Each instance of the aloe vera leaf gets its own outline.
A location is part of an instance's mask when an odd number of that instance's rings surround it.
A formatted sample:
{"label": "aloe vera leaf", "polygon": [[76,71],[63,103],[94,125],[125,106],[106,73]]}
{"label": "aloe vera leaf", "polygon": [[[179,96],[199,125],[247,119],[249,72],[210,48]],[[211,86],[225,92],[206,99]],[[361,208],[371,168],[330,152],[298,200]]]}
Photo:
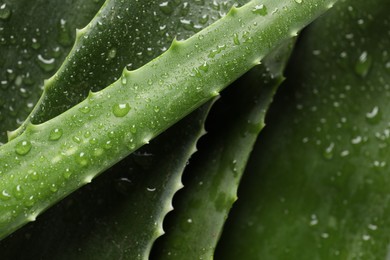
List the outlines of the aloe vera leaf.
{"label": "aloe vera leaf", "polygon": [[[30,242],[24,246],[24,252],[29,251],[28,255],[36,255],[38,251],[42,251],[46,257],[49,257],[47,250],[42,250],[42,242],[38,245],[32,244],[30,240],[35,240],[42,241],[42,237],[48,238],[54,235],[51,239],[46,239],[45,247],[49,247],[60,243],[67,243],[67,240],[62,237],[60,242],[56,240],[56,234],[67,232],[69,233],[68,240],[74,241],[81,236],[76,234],[80,230],[78,226],[82,225],[86,220],[84,216],[91,214],[101,207],[101,205],[96,205],[90,201],[84,203],[80,205],[69,206],[69,201],[67,200],[60,204],[64,209],[58,207],[50,213],[50,217],[40,220],[20,231],[11,239],[1,242],[3,248],[12,248],[12,245],[17,245],[16,248],[28,237]],[[186,37],[205,26],[219,17],[224,14],[233,3],[248,2],[246,1],[228,1],[208,3],[195,0],[193,1],[188,1],[184,4],[169,2],[161,2],[165,4],[153,4],[153,10],[147,10],[149,13],[154,12],[157,16],[151,16],[144,17],[143,21],[150,19],[154,22],[157,18],[166,23],[168,9],[171,8],[172,13],[169,17],[169,26],[164,29],[165,34],[173,36],[175,33],[181,38]],[[94,184],[76,196],[72,196],[71,201],[82,201],[84,197],[89,198],[94,196],[99,197],[102,184]],[[123,164],[127,165],[127,168],[132,169],[132,173],[136,169],[143,171],[134,165],[135,158],[139,157],[138,155],[125,159],[128,161],[109,170],[112,180],[110,181],[116,183],[115,178],[112,172],[118,171],[123,171]],[[83,217],[78,218],[74,218],[73,222],[79,224],[73,228],[69,228],[70,223],[57,222],[58,219],[62,220],[64,215],[64,210],[70,216],[72,211],[74,215],[79,216],[81,206],[83,213]],[[161,52],[160,48],[154,48],[153,51],[148,51],[148,55],[136,55],[132,52],[137,63],[148,61],[155,54]],[[126,241],[120,233],[115,234],[109,234],[111,238],[117,241],[121,240]],[[101,237],[104,230],[97,231],[96,227],[93,232],[88,232],[89,236],[93,237],[97,232]],[[116,226],[125,226],[129,224],[123,221],[115,220]],[[125,42],[132,51],[131,46],[138,41],[134,40]],[[16,250],[7,251],[8,255],[2,257],[10,258],[13,252],[18,252],[17,248]],[[94,216],[95,222],[103,222],[103,220]],[[153,152],[155,159],[147,163],[150,164],[158,160]],[[169,37],[166,37],[162,39],[168,44]],[[115,204],[115,199],[111,202],[107,202],[108,205]],[[172,142],[169,140],[162,141],[158,140],[159,143],[168,142]],[[109,183],[110,179],[108,176],[105,181]],[[139,185],[134,180],[132,185]],[[150,37],[143,40],[151,41]],[[161,39],[159,39],[158,44],[162,44]],[[180,26],[177,26],[179,20],[180,18]],[[50,232],[42,232],[45,230],[50,230]],[[15,260],[15,254],[11,257]],[[72,247],[68,247],[70,252]],[[103,248],[99,246],[100,251]],[[74,232],[73,236],[69,235]],[[152,150],[148,147],[148,151]],[[131,233],[131,229],[127,232]],[[26,256],[25,252],[22,256]],[[187,141],[192,143],[192,140]]]}
{"label": "aloe vera leaf", "polygon": [[37,124],[48,120],[58,115],[87,97],[90,90],[98,91],[120,78],[122,70],[126,65],[129,70],[138,68],[159,55],[169,47],[174,37],[178,39],[185,39],[199,31],[225,14],[233,3],[245,3],[249,0],[212,1],[201,1],[193,0],[184,2],[159,0],[146,1],[122,0],[107,0],[103,7],[92,21],[84,28],[78,31],[76,41],[72,50],[59,70],[49,81],[45,82],[44,91],[39,101],[21,127],[13,132],[8,133],[10,140],[21,133],[30,122]]}
{"label": "aloe vera leaf", "polygon": [[5,0],[0,3],[0,118],[0,144],[6,142],[6,131],[15,129],[28,116],[41,93],[41,88],[44,79],[50,77],[61,64],[70,49],[75,37],[75,28],[87,24],[102,4],[102,0],[92,1],[76,0],[78,1],[64,0],[47,1],[41,0],[32,1],[26,0]]}
{"label": "aloe vera leaf", "polygon": [[209,126],[208,135],[203,138],[203,143],[184,176],[184,188],[175,196],[174,205],[175,210],[169,214],[167,220],[163,223],[166,234],[157,241],[154,255],[159,259],[184,259],[190,255],[192,259],[212,259],[216,245],[231,207],[236,199],[236,193],[241,177],[258,134],[264,126],[264,116],[277,88],[283,79],[282,73],[292,49],[292,40],[287,43],[282,45],[265,58],[262,65],[254,68],[226,90],[208,118]]}
{"label": "aloe vera leaf", "polygon": [[275,98],[275,106],[271,108],[268,125],[261,135],[247,174],[243,179],[239,192],[240,198],[224,233],[218,250],[220,259],[234,259],[238,256],[247,259],[308,259],[387,259],[389,255],[390,227],[388,198],[390,182],[388,158],[389,154],[388,124],[389,96],[388,84],[390,80],[388,51],[390,23],[388,12],[390,6],[388,1],[377,0],[368,2],[359,0],[340,2],[333,10],[313,24],[303,36],[287,74],[287,81],[282,93]]}
{"label": "aloe vera leaf", "polygon": [[[124,42],[129,48],[121,51],[126,51],[129,53],[118,55],[113,59],[120,58],[122,62],[111,64],[111,68],[127,61],[125,59],[137,61],[134,66],[137,66],[144,63],[161,52],[173,38],[174,34],[179,38],[185,38],[209,24],[217,19],[228,11],[228,7],[235,3],[239,4],[249,1],[225,1],[203,2],[195,0],[182,4],[171,2],[160,2],[154,1],[152,7],[141,12],[146,14],[141,25],[138,24],[137,30],[143,31],[142,27],[151,30],[161,30],[161,24],[165,24],[163,31],[141,39],[133,37],[133,39]],[[81,230],[77,226],[73,229],[69,228],[69,224],[59,223],[55,220],[61,219],[64,214],[63,210],[57,208],[54,213],[49,214],[51,219],[45,218],[19,232],[14,238],[2,242],[2,248],[8,248],[23,243],[27,236],[30,242],[26,244],[24,252],[29,251],[29,255],[37,255],[31,252],[38,252],[42,247],[31,243],[31,240],[37,239],[42,242],[42,237],[49,237],[54,234],[50,232],[45,233],[42,231],[48,229],[56,234],[67,232],[70,234],[71,232],[76,233]],[[83,207],[83,215],[88,215],[87,207],[92,213],[101,206],[93,204],[89,201],[81,205],[69,207],[68,200],[61,203],[69,216],[73,212],[75,216],[80,215],[79,208]],[[71,201],[82,200],[84,195],[88,198],[100,193],[101,185],[95,184],[84,191],[92,194],[79,193],[78,197],[72,196]],[[137,46],[145,48],[144,44],[140,43],[143,40],[150,44],[158,45],[157,48],[148,48],[147,55],[140,55],[134,52],[141,50],[132,48],[137,42]],[[59,243],[54,235],[44,246],[48,247],[51,245]],[[132,158],[127,158],[125,164],[132,169],[137,167],[128,165],[134,164],[134,157]],[[63,102],[65,94],[57,92],[58,98],[55,102]],[[83,216],[79,219],[75,218],[74,222],[79,224],[86,220]],[[116,8],[116,12],[119,16],[125,9]],[[68,240],[75,241],[77,236],[74,233]],[[11,257],[12,253],[18,250],[8,251],[8,255],[3,257]],[[109,171],[112,172],[123,167],[120,165]],[[47,258],[49,254],[46,250],[41,250]],[[119,241],[122,234],[118,234],[115,240]],[[62,236],[61,243],[66,243],[66,239]],[[107,43],[102,41],[97,43],[103,46]],[[96,233],[103,234],[95,231],[90,233],[91,237]],[[124,226],[128,223],[115,221]],[[104,74],[101,80],[107,80]],[[165,33],[165,37],[161,38],[162,32]],[[95,216],[96,221],[103,221]],[[101,66],[108,62],[103,60]],[[155,20],[160,20],[158,25]],[[67,103],[71,100],[64,99]],[[109,182],[109,177],[104,179]],[[150,29],[150,25],[156,28]],[[46,107],[47,111],[52,111]],[[63,230],[65,224],[66,231]],[[156,15],[147,15],[152,13]],[[56,88],[51,91],[57,91]],[[114,24],[113,20],[109,21]],[[124,29],[121,33],[125,33]],[[82,87],[90,87],[86,85]],[[15,258],[14,254],[11,258]]]}
{"label": "aloe vera leaf", "polygon": [[90,182],[96,175],[148,142],[167,128],[211,98],[217,96],[218,92],[256,64],[275,46],[290,38],[299,29],[332,6],[333,1],[317,1],[313,0],[300,3],[285,1],[264,3],[271,10],[279,10],[266,15],[258,12],[259,1],[252,1],[239,9],[234,8],[222,19],[185,41],[174,41],[168,51],[141,68],[134,71],[124,71],[120,79],[102,91],[91,93],[87,99],[55,118],[40,125],[29,125],[24,134],[4,145],[0,150],[0,188],[3,202],[0,206],[0,237],[5,236],[27,222],[33,220],[46,208],[81,186]]}
{"label": "aloe vera leaf", "polygon": [[[162,234],[162,221],[167,212],[172,209],[171,202],[174,193],[182,187],[181,176],[185,166],[190,157],[196,149],[195,145],[200,136],[204,134],[204,121],[211,105],[209,102],[155,139],[150,144],[120,163],[106,174],[99,177],[92,183],[91,188],[87,186],[73,195],[61,202],[64,206],[50,210],[39,221],[38,226],[33,229],[25,227],[0,243],[0,259],[24,259],[28,258],[47,259],[148,259],[151,246],[155,239]],[[24,249],[21,254],[20,250],[22,244]]]}
{"label": "aloe vera leaf", "polygon": [[[75,205],[74,201],[82,201],[86,198],[91,198],[98,197],[100,202],[102,199],[100,193],[101,193],[103,182],[117,182],[118,177],[112,176],[115,171],[123,171],[123,165],[134,171],[144,171],[134,165],[138,155],[128,158],[125,162],[109,170],[111,176],[104,179],[105,180],[94,184],[83,192],[80,192],[61,203],[63,209],[59,206],[52,210],[48,217],[42,219],[23,229],[11,238],[4,241],[0,244],[2,248],[6,249],[7,255],[3,254],[0,258],[11,258],[15,259],[15,251],[18,256],[18,249],[21,243],[25,243],[23,257],[29,256],[35,256],[44,254],[47,258],[54,253],[49,254],[50,249],[58,248],[58,243],[67,244],[79,242],[83,239],[90,241],[90,237],[98,236],[102,236],[108,228],[102,229],[95,228],[91,231],[86,232],[88,235],[76,233],[82,230],[79,226],[89,226],[85,216],[90,215],[94,222],[104,223],[104,216],[98,217],[92,215],[101,208],[101,204],[97,205],[88,200],[84,203],[81,202]],[[162,38],[160,34],[153,34],[152,40],[150,37],[144,38],[150,45],[154,37],[158,44],[168,44],[175,33],[181,38],[187,37],[218,18],[225,13],[234,2],[239,3],[248,1],[215,1],[212,3],[203,3],[196,1],[188,1],[184,4],[176,4],[170,2],[163,5],[156,3],[146,11],[150,13],[155,12],[158,16],[146,15],[143,20],[144,24],[140,25],[146,27],[145,20],[151,20],[153,26],[158,26],[154,22],[157,18],[165,24],[168,16],[169,18],[168,26],[164,26],[164,33],[169,36]],[[138,46],[145,46],[139,40],[132,39],[132,41],[125,41],[130,51],[124,56],[136,56],[128,59],[136,61],[136,66],[147,61],[160,52],[161,47],[148,50],[148,55],[136,55],[131,47],[138,41]],[[121,240],[124,243],[129,241],[122,238],[127,234],[119,233],[105,235],[116,241],[117,246]],[[77,223],[77,226],[66,222],[61,221],[64,215],[69,216],[73,214],[76,216],[83,215],[78,218],[73,218],[73,223]],[[115,219],[115,226],[125,228],[130,235],[131,229],[126,229],[128,222],[123,220]],[[115,198],[105,198],[106,204],[113,206],[116,205]],[[152,152],[154,160],[148,162],[149,168],[154,161],[158,161],[156,153]],[[60,242],[56,234],[68,233],[67,240],[63,235]],[[66,251],[74,250],[78,252],[78,246],[73,247],[68,245]],[[36,245],[32,241],[42,241],[45,236],[47,243],[40,242]],[[167,16],[168,8],[172,8],[173,13]],[[104,247],[94,243],[95,246],[101,251]],[[143,185],[137,183],[137,179],[132,181],[133,185]],[[172,142],[165,139],[157,142],[161,143],[166,142]],[[166,174],[166,178],[176,176]],[[84,245],[83,249],[84,255],[87,250]],[[123,60],[126,57],[116,56]],[[56,102],[62,102],[63,98],[61,98]],[[110,219],[114,219],[114,215],[110,215]],[[29,242],[25,241],[27,236]],[[79,212],[82,207],[82,214]],[[50,232],[43,232],[48,229]],[[150,146],[147,151],[151,151]],[[73,205],[69,207],[69,202]],[[45,250],[41,245],[45,245]],[[70,225],[75,228],[69,228]],[[122,249],[127,246],[121,246]]]}

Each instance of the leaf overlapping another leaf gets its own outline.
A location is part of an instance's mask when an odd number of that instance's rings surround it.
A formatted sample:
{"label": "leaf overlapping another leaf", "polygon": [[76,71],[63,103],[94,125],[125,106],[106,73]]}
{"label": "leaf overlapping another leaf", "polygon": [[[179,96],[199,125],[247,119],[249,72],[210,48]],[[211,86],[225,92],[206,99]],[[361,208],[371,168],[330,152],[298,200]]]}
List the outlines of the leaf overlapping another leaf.
{"label": "leaf overlapping another leaf", "polygon": [[[275,46],[294,35],[301,28],[322,12],[329,8],[333,1],[312,1],[301,3],[289,2],[265,2],[272,13],[258,12],[258,1],[253,1],[239,9],[232,9],[227,17],[184,42],[174,42],[168,52],[138,70],[131,72],[125,71],[120,80],[104,90],[90,95],[86,100],[59,116],[45,123],[38,125],[29,125],[24,134],[2,147],[0,151],[0,183],[3,193],[0,218],[3,228],[3,236],[29,220],[34,220],[39,213],[51,204],[83,184],[88,182],[99,173],[157,135],[201,104],[217,94],[220,90],[253,66]],[[56,79],[52,78],[46,84],[51,85]],[[33,181],[40,181],[40,186],[36,185]]]}
{"label": "leaf overlapping another leaf", "polygon": [[269,105],[277,88],[283,79],[282,74],[292,49],[293,41],[289,41],[274,50],[264,59],[263,64],[254,68],[242,77],[225,91],[208,118],[208,134],[201,143],[199,151],[191,162],[184,175],[184,189],[175,196],[174,204],[175,210],[169,214],[164,227],[166,234],[157,241],[154,255],[161,259],[183,259],[191,253],[193,259],[212,259],[226,219],[233,204],[237,197],[236,193],[248,159],[258,135],[264,126],[264,118]]}
{"label": "leaf overlapping another leaf", "polygon": [[60,66],[71,47],[76,34],[74,29],[86,25],[100,7],[103,1],[65,0],[56,0],[46,1],[42,0],[30,1],[26,0],[10,1],[1,1],[0,34],[0,139],[0,145],[6,142],[6,132],[16,129],[30,113],[42,92],[41,88],[45,79],[51,76]]}
{"label": "leaf overlapping another leaf", "polygon": [[[385,259],[389,257],[388,245],[390,240],[389,223],[389,138],[388,134],[389,86],[390,81],[388,63],[390,59],[388,52],[390,24],[388,12],[389,2],[380,0],[370,1],[353,0],[339,2],[334,9],[318,20],[304,33],[294,53],[291,65],[287,70],[287,82],[277,97],[268,119],[268,126],[261,136],[239,191],[240,200],[231,216],[218,251],[218,256],[223,259],[235,259],[239,256],[249,259],[263,258],[270,259]],[[240,240],[235,238],[240,233]]]}

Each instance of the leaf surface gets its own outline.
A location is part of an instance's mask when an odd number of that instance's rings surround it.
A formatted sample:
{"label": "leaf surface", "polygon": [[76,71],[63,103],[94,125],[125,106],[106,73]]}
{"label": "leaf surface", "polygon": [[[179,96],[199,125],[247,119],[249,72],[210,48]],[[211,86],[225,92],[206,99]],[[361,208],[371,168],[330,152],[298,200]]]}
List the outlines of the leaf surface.
{"label": "leaf surface", "polygon": [[387,259],[389,255],[390,232],[389,211],[389,130],[388,118],[389,104],[389,65],[390,58],[388,53],[390,24],[388,13],[389,2],[380,0],[370,1],[342,1],[330,12],[317,21],[308,29],[300,40],[292,62],[288,70],[286,84],[276,98],[268,119],[268,125],[261,135],[239,191],[239,200],[223,235],[217,255],[219,259],[260,259]]}
{"label": "leaf surface", "polygon": [[164,226],[166,234],[160,238],[156,245],[155,259],[212,259],[216,245],[231,207],[236,199],[236,193],[241,177],[258,134],[264,126],[264,117],[278,85],[282,82],[282,74],[293,44],[289,42],[284,44],[264,59],[264,64],[254,68],[231,86],[223,93],[222,97],[213,109],[208,121],[209,126],[208,135],[203,138],[203,143],[194,159],[190,161],[190,166],[183,177],[187,177],[184,182],[185,187],[175,196],[174,205],[175,210],[171,212]]}
{"label": "leaf surface", "polygon": [[45,83],[43,94],[32,112],[20,128],[9,135],[12,139],[25,130],[26,126],[31,122],[37,124],[42,123],[58,115],[85,99],[90,91],[98,91],[120,78],[124,67],[130,70],[139,68],[168,49],[173,39],[186,39],[223,16],[233,4],[249,2],[245,0],[213,1],[215,2],[193,0],[184,2],[178,1],[153,0],[147,1],[120,0],[108,0],[95,17],[87,26],[77,32],[77,38],[72,50],[61,67],[52,78]]}
{"label": "leaf surface", "polygon": [[76,33],[75,29],[86,25],[104,2],[100,0],[93,1],[75,0],[52,0],[48,1],[40,0],[31,1],[27,0],[6,0],[1,2],[0,17],[0,132],[0,144],[6,142],[6,131],[11,131],[18,127],[28,115],[41,94],[44,79],[50,77],[59,67],[72,46]]}
{"label": "leaf surface", "polygon": [[[266,15],[257,11],[257,1],[252,1],[239,9],[233,8],[228,15],[191,38],[181,42],[174,41],[168,51],[136,71],[124,71],[120,79],[102,91],[91,93],[87,99],[55,118],[40,125],[30,125],[23,134],[0,148],[0,190],[4,190],[1,199],[5,201],[1,206],[0,222],[1,236],[5,236],[28,221],[32,221],[47,207],[81,186],[89,182],[98,174],[143,145],[198,107],[217,95],[225,87],[259,62],[272,48],[291,38],[300,29],[332,6],[333,0],[321,1],[312,0],[299,3],[289,1],[277,2],[266,2],[268,8],[279,11]],[[39,180],[39,186],[33,182]]]}
{"label": "leaf surface", "polygon": [[[151,246],[155,239],[163,233],[162,222],[167,212],[171,210],[171,202],[174,193],[182,187],[181,176],[189,158],[195,150],[195,145],[198,139],[204,132],[203,122],[211,105],[210,102],[181,121],[152,142],[108,171],[106,175],[100,176],[92,185],[88,185],[65,200],[58,206],[48,212],[34,226],[27,226],[1,242],[0,259],[24,259],[28,258],[49,259],[148,259]],[[24,249],[22,254],[19,249],[22,244]]]}

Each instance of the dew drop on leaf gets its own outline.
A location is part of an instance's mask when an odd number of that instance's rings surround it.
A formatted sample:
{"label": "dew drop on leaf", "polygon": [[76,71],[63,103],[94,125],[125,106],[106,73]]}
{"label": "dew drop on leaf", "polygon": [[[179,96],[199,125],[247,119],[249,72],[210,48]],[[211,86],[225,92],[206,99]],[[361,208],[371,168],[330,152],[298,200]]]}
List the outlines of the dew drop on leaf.
{"label": "dew drop on leaf", "polygon": [[32,43],[31,47],[36,50],[40,48],[41,46],[41,45],[37,39],[36,38],[32,38]]}
{"label": "dew drop on leaf", "polygon": [[11,196],[7,190],[3,190],[0,194],[0,199],[6,201],[4,200],[8,200],[12,197]]}
{"label": "dew drop on leaf", "polygon": [[25,155],[30,152],[31,148],[32,148],[32,144],[28,141],[22,141],[17,144],[16,144],[15,148],[15,152],[19,155]]}
{"label": "dew drop on leaf", "polygon": [[108,53],[108,60],[111,60],[115,58],[117,53],[117,50],[114,48],[112,48]]}
{"label": "dew drop on leaf", "polygon": [[71,177],[72,173],[68,167],[63,174],[63,175],[65,179],[69,179]]}
{"label": "dew drop on leaf", "polygon": [[53,58],[44,58],[40,53],[37,57],[38,64],[41,69],[46,72],[49,72],[54,70],[55,68],[55,59]]}
{"label": "dew drop on leaf", "polygon": [[164,13],[166,15],[170,15],[172,14],[174,10],[171,5],[169,1],[164,2],[160,3],[159,7],[162,13]]}
{"label": "dew drop on leaf", "polygon": [[122,117],[126,116],[129,112],[131,108],[129,104],[127,103],[122,103],[120,104],[116,104],[112,107],[112,111],[115,116],[118,117]]}
{"label": "dew drop on leaf", "polygon": [[51,131],[49,136],[49,140],[54,141],[58,140],[62,137],[63,133],[62,129],[56,128],[52,130]]}
{"label": "dew drop on leaf", "polygon": [[262,16],[264,16],[268,14],[266,6],[263,4],[259,4],[261,5],[256,5],[252,10],[253,13],[258,14]]}
{"label": "dew drop on leaf", "polygon": [[21,185],[17,185],[15,188],[15,193],[14,193],[16,198],[20,199],[22,198],[24,194],[23,189]]}
{"label": "dew drop on leaf", "polygon": [[24,201],[24,205],[27,207],[31,207],[35,204],[35,200],[34,196],[30,196],[27,200]]}
{"label": "dew drop on leaf", "polygon": [[327,147],[326,147],[323,153],[324,158],[328,160],[329,160],[333,158],[333,155],[334,145],[335,147],[334,143],[332,143]]}
{"label": "dew drop on leaf", "polygon": [[366,116],[367,122],[374,124],[378,123],[380,120],[381,119],[379,107],[377,106],[375,106],[370,112],[366,113]]}
{"label": "dew drop on leaf", "polygon": [[72,43],[73,42],[69,26],[66,20],[64,19],[60,19],[58,26],[58,35],[57,39],[59,44],[65,47],[70,46]]}
{"label": "dew drop on leaf", "polygon": [[235,45],[240,45],[240,42],[239,37],[237,33],[234,33],[233,36],[233,41]]}
{"label": "dew drop on leaf", "polygon": [[127,79],[126,75],[122,75],[121,80],[122,85],[126,85],[127,83]]}
{"label": "dew drop on leaf", "polygon": [[88,165],[88,159],[86,158],[86,154],[84,152],[80,152],[77,156],[76,158],[76,162],[81,166],[83,166],[83,167]]}
{"label": "dew drop on leaf", "polygon": [[85,114],[89,113],[91,109],[90,108],[89,106],[86,106],[79,108],[79,111]]}
{"label": "dew drop on leaf", "polygon": [[372,63],[372,59],[370,55],[365,51],[363,52],[362,52],[358,59],[358,61],[355,66],[355,71],[357,74],[358,75],[362,77],[366,77],[371,67]]}
{"label": "dew drop on leaf", "polygon": [[53,183],[53,184],[50,185],[50,191],[54,193],[58,191],[57,185]]}
{"label": "dew drop on leaf", "polygon": [[115,189],[120,193],[123,195],[130,195],[132,190],[133,189],[131,189],[133,185],[130,179],[125,177],[123,177],[118,179],[117,178],[115,185]]}
{"label": "dew drop on leaf", "polygon": [[5,20],[9,19],[12,13],[12,12],[8,5],[4,3],[5,4],[0,5],[0,18],[1,20]]}
{"label": "dew drop on leaf", "polygon": [[132,125],[130,129],[130,131],[133,135],[134,134],[137,132],[137,129],[135,125]]}

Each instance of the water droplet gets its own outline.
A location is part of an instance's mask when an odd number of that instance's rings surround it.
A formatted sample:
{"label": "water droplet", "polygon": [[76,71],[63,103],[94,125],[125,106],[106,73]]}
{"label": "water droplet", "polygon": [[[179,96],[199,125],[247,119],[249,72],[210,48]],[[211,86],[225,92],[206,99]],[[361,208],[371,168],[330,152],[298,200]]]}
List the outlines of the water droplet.
{"label": "water droplet", "polygon": [[17,185],[15,188],[15,197],[19,199],[23,197],[24,193],[21,185]]}
{"label": "water droplet", "polygon": [[206,25],[209,19],[209,15],[206,14],[204,15],[200,18],[199,19],[199,23],[203,25]]}
{"label": "water droplet", "polygon": [[51,131],[49,136],[49,140],[54,141],[58,140],[62,137],[63,133],[62,129],[56,128],[52,130]]}
{"label": "water droplet", "polygon": [[85,114],[89,113],[91,109],[89,106],[85,106],[80,108],[79,107],[79,111]]}
{"label": "water droplet", "polygon": [[261,5],[256,5],[252,10],[253,13],[258,14],[262,16],[264,16],[268,14],[266,6],[263,4],[259,4]]}
{"label": "water droplet", "polygon": [[124,177],[122,178],[117,179],[115,187],[117,191],[123,195],[130,195],[132,190],[133,189],[131,189],[133,185],[130,179]]}
{"label": "water droplet", "polygon": [[334,145],[335,147],[334,143],[332,143],[327,147],[326,148],[323,153],[324,158],[329,160],[333,158],[333,155]]}
{"label": "water droplet", "polygon": [[9,19],[12,13],[12,12],[8,5],[4,3],[0,7],[0,18],[1,20],[5,20]]}
{"label": "water droplet", "polygon": [[29,172],[30,175],[32,180],[36,181],[39,180],[40,176],[38,173],[39,172],[33,171]]}
{"label": "water droplet", "polygon": [[3,190],[0,195],[0,199],[3,200],[8,200],[12,197],[11,196],[6,190]]}
{"label": "water droplet", "polygon": [[233,41],[235,45],[240,45],[239,37],[237,33],[234,33],[233,36]]}
{"label": "water droplet", "polygon": [[114,48],[113,48],[109,51],[108,56],[108,60],[111,60],[115,58],[117,53],[117,50]]}
{"label": "water droplet", "polygon": [[169,1],[165,1],[167,2],[163,2],[159,5],[161,12],[165,14],[166,15],[170,15],[172,14],[174,10],[171,5]]}
{"label": "water droplet", "polygon": [[156,191],[156,188],[147,188],[147,191],[152,192]]}
{"label": "water droplet", "polygon": [[295,0],[296,3],[301,4],[303,1],[304,0]]}
{"label": "water droplet", "polygon": [[134,134],[138,131],[137,130],[135,125],[132,125],[130,129],[130,131],[133,135]]}
{"label": "water droplet", "polygon": [[112,144],[111,141],[107,141],[104,145],[104,149],[106,149],[107,150],[112,148]]}
{"label": "water droplet", "polygon": [[362,141],[362,137],[360,136],[358,136],[354,138],[351,140],[352,145],[353,144],[360,144]]}
{"label": "water droplet", "polygon": [[50,58],[48,59],[44,58],[40,53],[37,57],[38,57],[38,64],[40,68],[46,72],[49,72],[55,69],[55,60],[54,58]]}
{"label": "water droplet", "polygon": [[80,137],[76,136],[73,136],[72,139],[74,142],[79,144],[80,142],[81,144],[81,140],[82,141]]}
{"label": "water droplet", "polygon": [[32,38],[32,43],[31,47],[36,50],[40,48],[41,46],[41,45],[36,38]]}
{"label": "water droplet", "polygon": [[126,85],[127,83],[127,79],[126,75],[122,75],[121,80],[122,85]]}
{"label": "water droplet", "polygon": [[30,152],[31,148],[32,148],[32,144],[28,141],[22,141],[17,144],[16,144],[15,148],[15,152],[19,155],[25,155]]}
{"label": "water droplet", "polygon": [[362,77],[366,77],[371,67],[372,63],[372,59],[370,55],[365,51],[360,54],[358,61],[355,66],[355,71],[357,74],[358,75]]}
{"label": "water droplet", "polygon": [[311,217],[310,224],[309,222],[310,226],[314,226],[318,224],[318,220],[316,215],[314,213]]}
{"label": "water droplet", "polygon": [[237,160],[233,160],[231,164],[231,169],[235,174],[237,171]]}
{"label": "water droplet", "polygon": [[30,196],[27,200],[24,201],[24,205],[27,207],[31,207],[35,204],[35,200],[34,196]]}
{"label": "water droplet", "polygon": [[200,66],[199,65],[199,69],[205,72],[207,72],[209,69],[209,64],[208,66],[207,62],[206,62]]}
{"label": "water droplet", "polygon": [[65,179],[69,179],[71,177],[72,173],[69,168],[67,168],[64,173],[63,175]]}
{"label": "water droplet", "polygon": [[370,112],[366,113],[366,118],[369,123],[375,124],[379,122],[381,118],[380,113],[379,107],[377,106],[375,106]]}
{"label": "water droplet", "polygon": [[131,108],[129,104],[127,103],[121,104],[115,104],[112,109],[113,113],[116,117],[122,117],[126,116],[129,112]]}
{"label": "water droplet", "polygon": [[50,191],[54,193],[58,191],[58,189],[56,185],[56,183],[55,185],[54,183],[50,185]]}
{"label": "water droplet", "polygon": [[58,35],[57,39],[59,43],[60,44],[65,47],[69,46],[73,43],[72,38],[69,26],[66,20],[62,19],[60,19],[58,26]]}
{"label": "water droplet", "polygon": [[86,154],[84,152],[80,152],[76,158],[76,162],[80,165],[83,166],[87,166],[88,164],[88,159],[86,158]]}

